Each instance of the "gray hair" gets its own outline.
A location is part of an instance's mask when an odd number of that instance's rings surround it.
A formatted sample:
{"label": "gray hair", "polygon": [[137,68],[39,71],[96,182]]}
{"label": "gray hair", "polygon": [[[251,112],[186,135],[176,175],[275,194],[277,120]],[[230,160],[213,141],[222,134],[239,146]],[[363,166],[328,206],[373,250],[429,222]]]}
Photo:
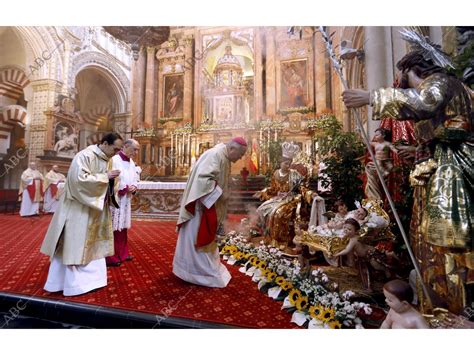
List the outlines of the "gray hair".
{"label": "gray hair", "polygon": [[128,146],[133,144],[140,145],[138,141],[134,139],[128,139],[124,142],[124,146]]}

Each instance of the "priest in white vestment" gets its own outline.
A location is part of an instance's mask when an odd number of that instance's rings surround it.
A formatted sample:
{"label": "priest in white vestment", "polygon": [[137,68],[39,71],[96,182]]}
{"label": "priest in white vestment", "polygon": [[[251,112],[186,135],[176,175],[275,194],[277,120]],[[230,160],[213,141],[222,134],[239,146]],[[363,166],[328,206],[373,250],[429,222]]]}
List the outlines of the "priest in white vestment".
{"label": "priest in white vestment", "polygon": [[44,204],[43,209],[45,213],[54,213],[56,210],[59,203],[59,199],[61,194],[62,194],[63,190],[58,187],[58,184],[66,180],[65,176],[59,172],[59,168],[58,165],[53,165],[51,170],[45,175],[44,198]]}
{"label": "priest in white vestment", "polygon": [[50,256],[51,262],[46,283],[44,289],[49,292],[56,292],[63,291],[64,296],[72,296],[82,294],[107,285],[106,257],[114,254],[113,241],[112,222],[109,207],[113,200],[114,179],[119,176],[120,171],[112,169],[112,158],[122,147],[122,139],[117,133],[109,133],[103,137],[100,144],[90,146],[81,151],[74,157],[68,172],[63,194],[60,199],[60,204],[50,224],[41,248],[42,253]]}
{"label": "priest in white vestment", "polygon": [[237,137],[225,144],[221,143],[206,151],[198,160],[191,171],[182,197],[178,223],[179,233],[173,263],[173,273],[183,280],[195,284],[210,287],[225,287],[231,279],[231,275],[226,268],[220,261],[219,253],[216,241],[216,234],[218,226],[223,222],[226,216],[229,193],[228,183],[230,176],[231,163],[243,158],[247,148],[247,144],[243,138]]}
{"label": "priest in white vestment", "polygon": [[134,258],[129,254],[128,241],[128,230],[131,226],[131,202],[133,194],[137,191],[138,186],[137,171],[136,166],[132,158],[136,156],[140,148],[139,144],[136,140],[130,139],[125,141],[123,149],[116,155],[112,159],[112,168],[121,172],[118,178],[118,202],[119,208],[111,207],[113,225],[114,243],[114,255],[106,258],[106,264],[109,266],[120,266],[123,261],[130,261]]}
{"label": "priest in white vestment", "polygon": [[40,204],[43,200],[43,176],[37,169],[36,162],[31,162],[28,169],[27,169],[22,173],[19,191],[19,195],[21,199],[20,216],[24,217],[27,216],[39,215]]}

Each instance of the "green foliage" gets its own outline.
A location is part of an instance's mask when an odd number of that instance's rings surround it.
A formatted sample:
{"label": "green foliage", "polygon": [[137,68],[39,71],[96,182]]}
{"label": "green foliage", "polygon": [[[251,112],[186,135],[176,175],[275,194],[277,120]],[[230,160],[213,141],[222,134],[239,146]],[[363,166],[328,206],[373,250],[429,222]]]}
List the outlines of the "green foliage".
{"label": "green foliage", "polygon": [[[453,61],[455,67],[456,68],[450,71],[453,73],[472,89],[474,89],[474,39],[472,35],[466,38],[465,30],[461,30],[458,35],[458,39],[457,54],[454,56]],[[463,41],[460,39],[464,37]]]}
{"label": "green foliage", "polygon": [[360,160],[365,151],[365,146],[358,135],[353,132],[343,132],[341,124],[334,115],[328,115],[319,119],[318,126],[318,133],[317,137],[319,152],[323,158],[322,160],[326,167],[324,173],[328,176],[321,178],[322,186],[325,187],[332,186],[332,195],[336,198],[341,198],[351,204],[355,200],[361,200],[363,196],[362,183],[360,176],[363,171],[362,164]]}
{"label": "green foliage", "polygon": [[269,167],[267,170],[266,174],[268,182],[269,183],[271,179],[273,172],[274,171],[279,168],[279,162],[282,156],[282,142],[283,142],[281,138],[279,138],[275,141],[271,141],[267,147],[265,147],[266,154],[267,153],[269,153],[270,162],[269,163]]}

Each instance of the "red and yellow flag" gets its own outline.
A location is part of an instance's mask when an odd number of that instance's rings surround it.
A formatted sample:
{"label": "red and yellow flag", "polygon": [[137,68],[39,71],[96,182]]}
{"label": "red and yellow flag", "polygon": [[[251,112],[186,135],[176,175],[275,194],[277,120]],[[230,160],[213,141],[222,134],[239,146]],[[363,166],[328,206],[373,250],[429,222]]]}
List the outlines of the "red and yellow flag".
{"label": "red and yellow flag", "polygon": [[258,155],[257,151],[258,147],[257,140],[255,139],[253,139],[252,146],[252,151],[250,161],[250,171],[255,174],[258,172]]}

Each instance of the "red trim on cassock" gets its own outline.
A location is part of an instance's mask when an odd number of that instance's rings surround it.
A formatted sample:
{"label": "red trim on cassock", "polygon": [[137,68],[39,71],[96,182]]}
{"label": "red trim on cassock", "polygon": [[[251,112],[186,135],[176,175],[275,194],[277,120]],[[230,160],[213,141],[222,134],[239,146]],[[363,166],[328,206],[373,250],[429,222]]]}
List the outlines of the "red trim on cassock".
{"label": "red trim on cassock", "polygon": [[[214,204],[209,210],[202,204],[203,209],[202,211],[202,215],[197,237],[196,246],[197,248],[205,246],[213,242],[215,238],[217,231],[218,225],[217,212]],[[195,213],[195,207],[196,201],[194,201],[185,206],[185,209],[189,212],[194,215]],[[177,226],[179,230],[183,224],[183,222]]]}
{"label": "red trim on cassock", "polygon": [[35,195],[36,191],[36,184],[34,180],[33,183],[33,184],[27,186],[27,188],[26,188],[32,202],[34,202]]}
{"label": "red trim on cassock", "polygon": [[50,184],[51,196],[54,198],[56,196],[58,189],[57,185],[55,184]]}
{"label": "red trim on cassock", "polygon": [[197,238],[196,247],[202,247],[212,243],[215,239],[218,226],[217,214],[216,210],[215,205],[208,209],[203,205],[203,212]]}

